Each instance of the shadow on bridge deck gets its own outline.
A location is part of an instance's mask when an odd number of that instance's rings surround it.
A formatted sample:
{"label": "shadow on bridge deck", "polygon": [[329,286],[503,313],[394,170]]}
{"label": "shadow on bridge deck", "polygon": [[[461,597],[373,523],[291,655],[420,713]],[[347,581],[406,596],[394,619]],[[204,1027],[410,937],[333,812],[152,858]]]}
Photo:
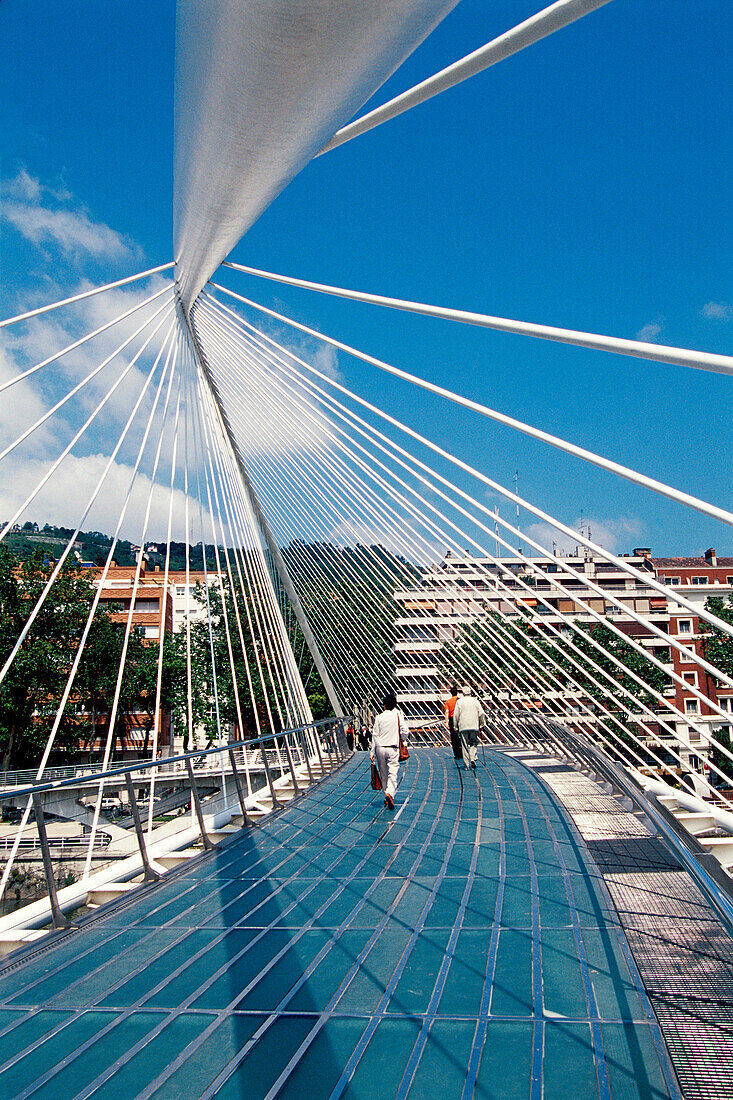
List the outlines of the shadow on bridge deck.
{"label": "shadow on bridge deck", "polygon": [[367,757],[357,757],[314,791],[265,823],[124,903],[107,909],[5,970],[0,983],[0,1092],[3,1096],[82,1097],[332,1097],[451,1097],[656,1098],[679,1095],[662,1038],[600,876],[559,804],[537,777],[516,761],[492,750],[476,775],[456,769],[447,750],[416,750],[402,778],[396,814],[389,815],[368,785]]}

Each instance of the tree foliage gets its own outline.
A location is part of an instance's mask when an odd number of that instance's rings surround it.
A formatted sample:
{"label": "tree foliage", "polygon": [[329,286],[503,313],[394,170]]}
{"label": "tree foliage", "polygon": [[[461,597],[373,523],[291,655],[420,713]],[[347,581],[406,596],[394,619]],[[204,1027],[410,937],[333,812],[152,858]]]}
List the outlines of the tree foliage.
{"label": "tree foliage", "polygon": [[[567,635],[581,653],[570,655],[567,648],[558,641],[539,634],[527,616],[513,621],[501,620],[495,611],[485,617],[460,627],[454,639],[443,645],[438,665],[445,679],[471,682],[476,688],[491,695],[500,691],[534,695],[540,699],[546,692],[562,690],[583,697],[590,703],[603,704],[627,729],[636,733],[636,724],[625,713],[621,705],[622,700],[634,710],[632,703],[619,689],[625,689],[638,702],[652,709],[656,706],[655,692],[661,694],[669,684],[669,677],[604,624],[576,622]],[[610,679],[600,674],[594,666],[600,666]],[[639,685],[632,673],[639,677],[647,687]]]}
{"label": "tree foliage", "polygon": [[[722,672],[733,677],[733,638],[718,628],[700,618],[698,626],[698,632],[702,638],[704,655],[707,660]],[[725,599],[721,597],[712,597],[708,598],[705,605],[706,609],[724,622],[733,626],[733,594],[729,594]]]}
{"label": "tree foliage", "polygon": [[[208,744],[217,739],[219,726],[241,740],[279,729],[287,712],[283,700],[275,702],[278,687],[273,681],[262,651],[256,652],[248,624],[255,614],[238,592],[236,606],[230,585],[224,585],[231,650],[230,654],[221,595],[217,585],[209,586],[210,627],[207,618],[194,618],[189,630],[163,636],[160,690],[161,724],[171,715],[176,732],[184,732],[184,745],[191,748],[189,733]],[[160,643],[146,640],[135,626],[130,633],[120,676],[127,621],[120,604],[98,604],[55,737],[51,762],[58,763],[78,752],[91,753],[99,739],[106,743],[116,693],[118,698],[112,735],[112,753],[129,748],[129,728],[143,731],[143,742],[133,746],[147,756],[155,726]],[[94,583],[75,563],[67,561],[47,593],[42,606],[0,684],[0,748],[3,770],[38,764],[51,732],[95,597]],[[0,544],[0,666],[5,664],[51,576],[53,563],[42,545],[21,560]],[[314,718],[330,716],[331,708],[309,651],[302,646],[302,673]],[[189,729],[188,685],[189,636],[192,698]],[[199,585],[196,601],[206,607],[206,591]],[[236,615],[238,611],[245,646],[242,652]],[[295,645],[303,643],[296,632]]]}
{"label": "tree foliage", "polygon": [[341,546],[330,543],[304,543],[295,541],[282,551],[288,570],[294,579],[305,613],[312,625],[321,651],[328,667],[333,670],[342,696],[342,703],[348,711],[367,701],[373,704],[372,692],[375,673],[385,680],[383,691],[392,686],[396,658],[391,648],[395,620],[400,611],[393,595],[398,584],[410,585],[417,581],[419,574],[415,566],[380,545]]}

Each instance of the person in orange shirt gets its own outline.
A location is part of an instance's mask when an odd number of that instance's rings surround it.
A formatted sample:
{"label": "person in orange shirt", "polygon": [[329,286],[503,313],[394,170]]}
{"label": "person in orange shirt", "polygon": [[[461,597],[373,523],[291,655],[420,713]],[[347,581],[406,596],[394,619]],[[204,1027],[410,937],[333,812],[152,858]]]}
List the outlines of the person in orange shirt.
{"label": "person in orange shirt", "polygon": [[454,713],[458,695],[458,689],[456,684],[452,684],[450,688],[451,696],[444,705],[445,728],[449,734],[453,753],[455,759],[460,759],[462,756],[462,750],[459,737],[454,725]]}

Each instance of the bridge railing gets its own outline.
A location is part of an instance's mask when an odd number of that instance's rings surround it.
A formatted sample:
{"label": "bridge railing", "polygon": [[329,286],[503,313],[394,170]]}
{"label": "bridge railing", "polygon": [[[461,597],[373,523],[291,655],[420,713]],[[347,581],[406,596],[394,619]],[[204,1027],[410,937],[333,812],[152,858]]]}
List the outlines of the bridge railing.
{"label": "bridge railing", "polygon": [[[19,773],[0,777],[0,807],[4,821],[17,818],[0,838],[1,885],[4,896],[0,917],[0,945],[9,926],[68,926],[64,912],[78,907],[103,879],[109,894],[111,880],[124,881],[140,875],[148,882],[181,860],[180,849],[212,848],[218,831],[237,816],[246,825],[297,796],[344,761],[351,752],[346,733],[347,719],[329,719],[249,740],[229,743],[158,760],[135,761],[108,767],[54,769],[41,781],[21,783]],[[25,918],[33,910],[30,925]]]}

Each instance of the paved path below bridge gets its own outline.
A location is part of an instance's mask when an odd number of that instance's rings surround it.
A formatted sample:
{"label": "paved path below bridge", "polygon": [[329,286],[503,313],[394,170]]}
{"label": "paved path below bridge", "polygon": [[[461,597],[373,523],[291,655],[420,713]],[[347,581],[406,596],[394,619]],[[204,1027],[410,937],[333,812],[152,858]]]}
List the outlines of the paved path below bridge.
{"label": "paved path below bridge", "polygon": [[368,759],[361,755],[278,815],[126,903],[100,913],[0,976],[0,1096],[60,1097],[292,1097],[452,1097],[648,1100],[678,1095],[663,1041],[598,871],[558,802],[523,764],[492,750],[476,774],[458,770],[445,750],[420,749],[405,768],[394,814],[368,788]]}

